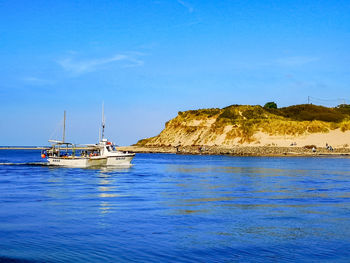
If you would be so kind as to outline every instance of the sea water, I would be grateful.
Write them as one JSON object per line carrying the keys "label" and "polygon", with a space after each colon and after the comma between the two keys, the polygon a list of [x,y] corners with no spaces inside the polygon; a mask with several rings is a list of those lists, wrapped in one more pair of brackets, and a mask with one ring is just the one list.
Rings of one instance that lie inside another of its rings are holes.
{"label": "sea water", "polygon": [[0,262],[319,262],[350,262],[350,158],[288,158],[173,155],[169,154],[136,154],[131,168],[103,168],[87,169],[41,166],[40,151],[1,150],[0,158]]}

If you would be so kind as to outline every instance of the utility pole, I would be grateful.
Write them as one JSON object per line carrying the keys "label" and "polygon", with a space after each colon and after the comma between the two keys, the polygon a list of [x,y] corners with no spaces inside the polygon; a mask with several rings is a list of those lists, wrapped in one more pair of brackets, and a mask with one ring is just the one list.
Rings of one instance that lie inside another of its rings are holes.
{"label": "utility pole", "polygon": [[308,104],[310,104],[310,96],[308,96]]}

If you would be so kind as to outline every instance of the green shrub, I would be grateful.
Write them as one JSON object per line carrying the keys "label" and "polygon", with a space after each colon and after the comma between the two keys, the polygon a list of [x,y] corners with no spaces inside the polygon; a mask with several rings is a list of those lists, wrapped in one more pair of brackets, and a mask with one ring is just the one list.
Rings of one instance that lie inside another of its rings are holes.
{"label": "green shrub", "polygon": [[277,104],[274,102],[267,102],[264,106],[264,108],[269,109],[277,109]]}
{"label": "green shrub", "polygon": [[272,113],[294,120],[301,121],[309,121],[318,120],[328,122],[340,122],[348,116],[337,110],[334,108],[328,108],[323,106],[319,106],[310,104],[303,104],[299,105],[296,105],[278,109]]}
{"label": "green shrub", "polygon": [[242,115],[243,116],[247,119],[261,119],[265,118],[264,114],[264,110],[259,106],[260,107],[256,107],[252,109],[249,109],[243,112]]}
{"label": "green shrub", "polygon": [[350,115],[350,105],[348,104],[342,104],[338,105],[335,109],[335,111],[340,113],[343,114]]}
{"label": "green shrub", "polygon": [[240,116],[236,113],[234,108],[230,107],[225,107],[227,108],[224,108],[223,112],[218,116],[218,120],[223,119],[229,119],[231,120],[238,119]]}

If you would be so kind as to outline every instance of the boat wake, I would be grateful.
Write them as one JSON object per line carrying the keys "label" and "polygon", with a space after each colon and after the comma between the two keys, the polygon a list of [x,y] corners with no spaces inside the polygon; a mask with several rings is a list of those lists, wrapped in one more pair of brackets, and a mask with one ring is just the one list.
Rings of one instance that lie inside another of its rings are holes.
{"label": "boat wake", "polygon": [[42,162],[36,162],[20,163],[14,163],[7,162],[3,163],[0,163],[0,165],[17,166],[48,166],[48,163]]}

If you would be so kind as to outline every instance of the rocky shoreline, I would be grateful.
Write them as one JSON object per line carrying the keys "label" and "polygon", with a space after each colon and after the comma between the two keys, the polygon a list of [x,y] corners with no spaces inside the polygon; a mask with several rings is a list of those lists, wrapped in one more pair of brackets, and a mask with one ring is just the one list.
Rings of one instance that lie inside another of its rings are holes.
{"label": "rocky shoreline", "polygon": [[134,146],[126,146],[124,147],[118,147],[119,150],[131,152],[136,153],[170,153],[177,154],[200,155],[221,155],[244,156],[329,156],[333,157],[342,156],[350,156],[350,148],[338,148],[331,151],[325,148],[320,148],[312,149],[304,147],[288,147],[266,146],[237,146],[233,147],[211,146],[177,146],[179,147],[163,146],[159,147],[159,146],[146,147]]}

